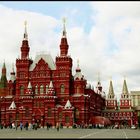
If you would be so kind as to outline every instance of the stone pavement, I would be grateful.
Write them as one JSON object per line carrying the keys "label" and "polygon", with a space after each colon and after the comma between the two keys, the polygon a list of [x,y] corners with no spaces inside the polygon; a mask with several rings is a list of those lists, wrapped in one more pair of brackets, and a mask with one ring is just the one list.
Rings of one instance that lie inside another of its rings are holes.
{"label": "stone pavement", "polygon": [[27,130],[23,129],[22,132],[18,127],[18,130],[7,128],[9,129],[0,129],[0,139],[5,138],[15,138],[19,139],[26,138],[46,138],[44,139],[52,138],[59,139],[66,138],[64,139],[69,138],[86,139],[90,138],[95,139],[99,138],[104,139],[113,138],[117,139],[121,138],[122,139],[132,138],[136,139],[135,138],[139,139],[140,137],[140,129],[133,130],[131,129],[81,129],[77,128],[77,129],[70,128],[66,128],[60,129],[58,132],[56,128],[52,128],[48,130],[46,128],[42,128],[35,130]]}

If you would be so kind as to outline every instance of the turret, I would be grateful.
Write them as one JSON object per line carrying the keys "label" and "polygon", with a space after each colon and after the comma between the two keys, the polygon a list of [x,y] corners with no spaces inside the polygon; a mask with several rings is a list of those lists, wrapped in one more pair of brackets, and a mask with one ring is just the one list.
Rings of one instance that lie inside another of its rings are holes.
{"label": "turret", "polygon": [[106,100],[106,109],[117,109],[117,99],[115,97],[113,86],[112,80],[110,80],[109,90],[108,94],[107,98],[108,97]]}
{"label": "turret", "polygon": [[2,72],[0,86],[0,88],[4,88],[7,87],[7,83],[6,70],[5,62],[3,63]]}
{"label": "turret", "polygon": [[98,74],[98,80],[96,88],[96,91],[99,95],[102,91],[102,86],[101,85],[99,73]]}
{"label": "turret", "polygon": [[29,81],[27,89],[26,94],[33,94],[31,82]]}
{"label": "turret", "polygon": [[12,70],[10,74],[10,76],[11,74],[10,79],[12,82],[13,83],[16,79],[14,68],[14,65],[12,65]]}
{"label": "turret", "polygon": [[60,45],[60,56],[67,56],[68,52],[68,48],[69,48],[67,41],[66,33],[65,22],[65,17],[63,20],[64,25],[63,23],[63,31]]}
{"label": "turret", "polygon": [[79,66],[79,60],[77,60],[77,64],[76,73],[74,76],[74,80],[77,80],[75,79],[79,80],[83,80],[84,76],[82,75],[81,70]]}
{"label": "turret", "polygon": [[86,84],[86,80],[84,79],[84,75],[82,75],[81,70],[79,66],[79,59],[77,62],[76,74],[74,76],[74,85],[75,93],[78,94],[82,94],[82,96],[85,92]]}
{"label": "turret", "polygon": [[120,100],[120,109],[131,109],[131,101],[130,97],[127,86],[126,81],[126,79],[124,79],[123,85],[122,92]]}
{"label": "turret", "polygon": [[52,81],[50,81],[49,89],[48,90],[47,94],[51,96],[55,94],[54,87]]}
{"label": "turret", "polygon": [[124,80],[122,92],[122,94],[128,94],[128,90],[125,78]]}
{"label": "turret", "polygon": [[108,98],[110,98],[110,99],[115,97],[114,92],[112,81],[111,79],[110,82],[109,89]]}
{"label": "turret", "polygon": [[21,49],[21,59],[25,59],[29,58],[29,51],[30,49],[28,44],[28,40],[27,27],[26,28],[27,23],[25,20],[25,30],[23,39]]}

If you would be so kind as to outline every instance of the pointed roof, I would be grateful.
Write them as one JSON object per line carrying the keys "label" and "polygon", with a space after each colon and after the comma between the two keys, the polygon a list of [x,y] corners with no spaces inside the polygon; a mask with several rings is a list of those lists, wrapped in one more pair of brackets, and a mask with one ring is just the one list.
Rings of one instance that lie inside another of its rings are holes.
{"label": "pointed roof", "polygon": [[81,70],[79,66],[79,60],[77,60],[77,63],[76,74],[74,75],[74,79],[77,79],[77,77],[80,81],[83,77],[84,79],[84,77],[81,72]]}
{"label": "pointed roof", "polygon": [[51,70],[55,70],[56,68],[56,66],[51,55],[49,54],[45,54],[41,53],[43,54],[37,54],[34,61],[33,62],[30,66],[29,71],[34,71],[32,70],[36,67],[36,63],[37,65],[40,60],[41,59],[43,59],[48,65]]}
{"label": "pointed roof", "polygon": [[14,64],[12,64],[12,72],[9,74],[11,74],[10,79],[13,83],[16,79],[14,68]]}
{"label": "pointed roof", "polygon": [[13,100],[9,108],[10,109],[15,109],[16,107],[15,102]]}
{"label": "pointed roof", "polygon": [[[100,73],[98,71],[98,79],[96,88],[101,87],[103,86],[101,86],[100,77]],[[98,90],[98,89],[97,88],[97,90]]]}
{"label": "pointed roof", "polygon": [[69,100],[67,100],[67,101],[64,108],[66,109],[70,109],[72,106]]}
{"label": "pointed roof", "polygon": [[63,18],[63,38],[66,38],[66,29],[65,25],[66,21],[66,18]]}
{"label": "pointed roof", "polygon": [[6,69],[5,60],[3,64],[3,69]]}
{"label": "pointed roof", "polygon": [[77,61],[77,65],[76,72],[80,72],[81,70],[79,66],[79,58]]}
{"label": "pointed roof", "polygon": [[14,68],[14,63],[12,63],[12,72],[15,73]]}
{"label": "pointed roof", "polygon": [[113,87],[112,80],[110,80],[109,91],[108,96],[112,95],[111,96],[113,99],[114,97],[114,91]]}
{"label": "pointed roof", "polygon": [[54,87],[52,81],[50,81],[49,89],[48,90],[47,94],[54,95],[55,93]]}
{"label": "pointed roof", "polygon": [[53,88],[53,84],[51,80],[50,83],[49,88]]}
{"label": "pointed roof", "polygon": [[126,82],[126,80],[124,79],[122,92],[124,94],[128,94],[128,90]]}
{"label": "pointed roof", "polygon": [[31,89],[32,87],[30,80],[28,84],[28,89]]}
{"label": "pointed roof", "polygon": [[27,21],[24,22],[25,27],[24,38],[24,40],[28,40],[27,27]]}
{"label": "pointed roof", "polygon": [[6,69],[5,63],[4,61],[3,65],[1,78],[0,81],[1,79],[0,84],[0,88],[4,88],[7,87],[7,82]]}
{"label": "pointed roof", "polygon": [[61,40],[60,45],[60,56],[63,57],[67,56],[68,52],[68,50],[69,46],[67,41],[66,32],[65,21],[66,21],[64,17],[63,22],[63,31]]}

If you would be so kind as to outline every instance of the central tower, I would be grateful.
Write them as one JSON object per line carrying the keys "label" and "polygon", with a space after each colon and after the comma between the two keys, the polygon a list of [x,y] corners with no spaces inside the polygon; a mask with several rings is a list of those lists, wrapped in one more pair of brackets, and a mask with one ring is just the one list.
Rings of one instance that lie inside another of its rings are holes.
{"label": "central tower", "polygon": [[64,18],[63,20],[63,29],[62,36],[60,44],[60,56],[57,56],[56,59],[56,74],[57,72],[56,80],[60,82],[58,83],[57,84],[56,90],[57,92],[57,96],[65,97],[69,96],[69,95],[72,90],[70,88],[73,86],[70,86],[72,81],[72,59],[68,54],[68,50],[69,46],[67,40],[66,33],[66,29],[65,24],[66,20]]}

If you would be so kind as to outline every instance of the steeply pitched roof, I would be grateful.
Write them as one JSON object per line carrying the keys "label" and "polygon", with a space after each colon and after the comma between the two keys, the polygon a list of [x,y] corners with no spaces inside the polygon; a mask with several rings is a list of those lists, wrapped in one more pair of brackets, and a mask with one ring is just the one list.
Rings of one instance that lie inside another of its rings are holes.
{"label": "steeply pitched roof", "polygon": [[29,70],[32,71],[35,67],[37,63],[38,63],[41,58],[46,62],[51,70],[55,70],[56,68],[55,64],[50,54],[40,54],[36,55],[36,57],[32,64],[33,65],[31,65]]}
{"label": "steeply pitched roof", "polygon": [[9,108],[10,109],[15,109],[16,107],[15,102],[13,100]]}

